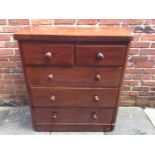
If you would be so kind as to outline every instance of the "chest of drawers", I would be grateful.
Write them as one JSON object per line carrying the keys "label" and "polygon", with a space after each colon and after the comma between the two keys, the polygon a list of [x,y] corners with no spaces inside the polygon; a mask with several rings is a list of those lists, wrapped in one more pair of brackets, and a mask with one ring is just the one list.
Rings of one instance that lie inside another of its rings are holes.
{"label": "chest of drawers", "polygon": [[30,101],[31,114],[34,128],[38,131],[109,131],[114,128],[116,119],[121,84],[127,59],[127,55],[132,37],[132,36],[128,30],[124,28],[88,27],[38,27],[31,27],[31,28],[20,31],[15,34],[15,37],[18,41],[20,51],[23,64],[25,78]]}

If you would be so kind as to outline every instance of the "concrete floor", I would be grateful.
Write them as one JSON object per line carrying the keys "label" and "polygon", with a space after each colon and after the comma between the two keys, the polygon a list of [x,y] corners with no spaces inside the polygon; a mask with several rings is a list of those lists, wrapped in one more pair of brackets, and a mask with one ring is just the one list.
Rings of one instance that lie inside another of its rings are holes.
{"label": "concrete floor", "polygon": [[139,107],[120,107],[118,113],[117,122],[114,131],[110,132],[103,133],[103,132],[52,132],[37,132],[33,130],[32,125],[30,113],[28,106],[24,106],[22,107],[0,107],[0,135],[47,135],[51,134],[54,135],[61,135],[59,134],[66,135],[70,135],[74,134],[83,135],[130,135],[155,135],[155,108],[147,108],[143,109]]}

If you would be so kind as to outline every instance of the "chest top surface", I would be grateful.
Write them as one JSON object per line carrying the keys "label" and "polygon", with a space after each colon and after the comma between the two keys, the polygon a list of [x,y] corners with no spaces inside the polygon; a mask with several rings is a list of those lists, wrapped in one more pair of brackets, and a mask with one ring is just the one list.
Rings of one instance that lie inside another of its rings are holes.
{"label": "chest top surface", "polygon": [[95,38],[95,37],[99,38],[110,39],[112,38],[117,41],[131,41],[133,37],[130,30],[126,28],[120,27],[101,27],[103,26],[97,27],[81,27],[76,26],[72,27],[64,26],[47,27],[39,26],[41,27],[36,26],[38,27],[33,27],[25,28],[15,33],[15,39],[22,40],[33,40],[31,39],[37,40],[44,39],[46,40],[58,37],[72,38],[72,39],[75,38],[83,37],[88,38]]}

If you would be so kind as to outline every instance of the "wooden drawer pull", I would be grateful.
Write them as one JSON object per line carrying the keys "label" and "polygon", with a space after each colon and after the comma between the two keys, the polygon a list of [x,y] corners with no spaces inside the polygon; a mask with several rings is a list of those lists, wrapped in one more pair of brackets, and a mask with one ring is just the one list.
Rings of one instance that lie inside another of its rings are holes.
{"label": "wooden drawer pull", "polygon": [[99,52],[96,57],[98,61],[99,60],[103,60],[104,58],[104,57],[103,53]]}
{"label": "wooden drawer pull", "polygon": [[55,101],[56,99],[55,95],[51,95],[50,99],[51,101]]}
{"label": "wooden drawer pull", "polygon": [[95,78],[96,81],[100,81],[101,79],[101,77],[98,73]]}
{"label": "wooden drawer pull", "polygon": [[99,96],[95,95],[94,97],[94,101],[97,102],[99,101]]}
{"label": "wooden drawer pull", "polygon": [[51,52],[48,52],[45,54],[45,58],[48,60],[52,58],[52,53]]}
{"label": "wooden drawer pull", "polygon": [[92,119],[97,120],[98,118],[97,114],[96,113],[92,113]]}
{"label": "wooden drawer pull", "polygon": [[55,112],[53,112],[51,116],[53,120],[57,118],[57,113]]}
{"label": "wooden drawer pull", "polygon": [[48,80],[52,80],[53,78],[53,74],[49,74],[48,76]]}

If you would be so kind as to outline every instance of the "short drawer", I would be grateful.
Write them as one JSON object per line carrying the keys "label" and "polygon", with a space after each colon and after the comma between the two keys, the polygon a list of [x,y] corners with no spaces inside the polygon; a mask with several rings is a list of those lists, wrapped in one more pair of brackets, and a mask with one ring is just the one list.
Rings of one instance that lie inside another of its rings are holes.
{"label": "short drawer", "polygon": [[23,43],[22,46],[23,53],[24,59],[25,64],[40,65],[49,65],[56,66],[54,65],[63,66],[72,66],[74,62],[74,56],[73,45],[53,44],[43,43],[45,44],[33,43]]}
{"label": "short drawer", "polygon": [[125,45],[76,45],[76,65],[85,66],[122,66],[123,64],[125,53]]}
{"label": "short drawer", "polygon": [[72,87],[68,88],[64,87],[55,87],[31,87],[32,101],[33,105],[36,107],[114,107],[117,101],[118,89],[116,88],[82,88]]}
{"label": "short drawer", "polygon": [[26,72],[28,83],[29,85],[36,86],[36,85],[41,86],[82,86],[101,87],[118,87],[120,82],[120,78],[122,69],[121,67],[99,67],[95,68],[87,67],[71,67],[73,68],[67,67],[45,67],[47,68],[41,67],[26,67]]}
{"label": "short drawer", "polygon": [[94,108],[36,108],[33,115],[34,117],[34,123],[37,124],[43,124],[52,123],[57,124],[68,123],[77,124],[75,123],[81,124],[85,123],[90,124],[111,124],[112,119],[113,109]]}

